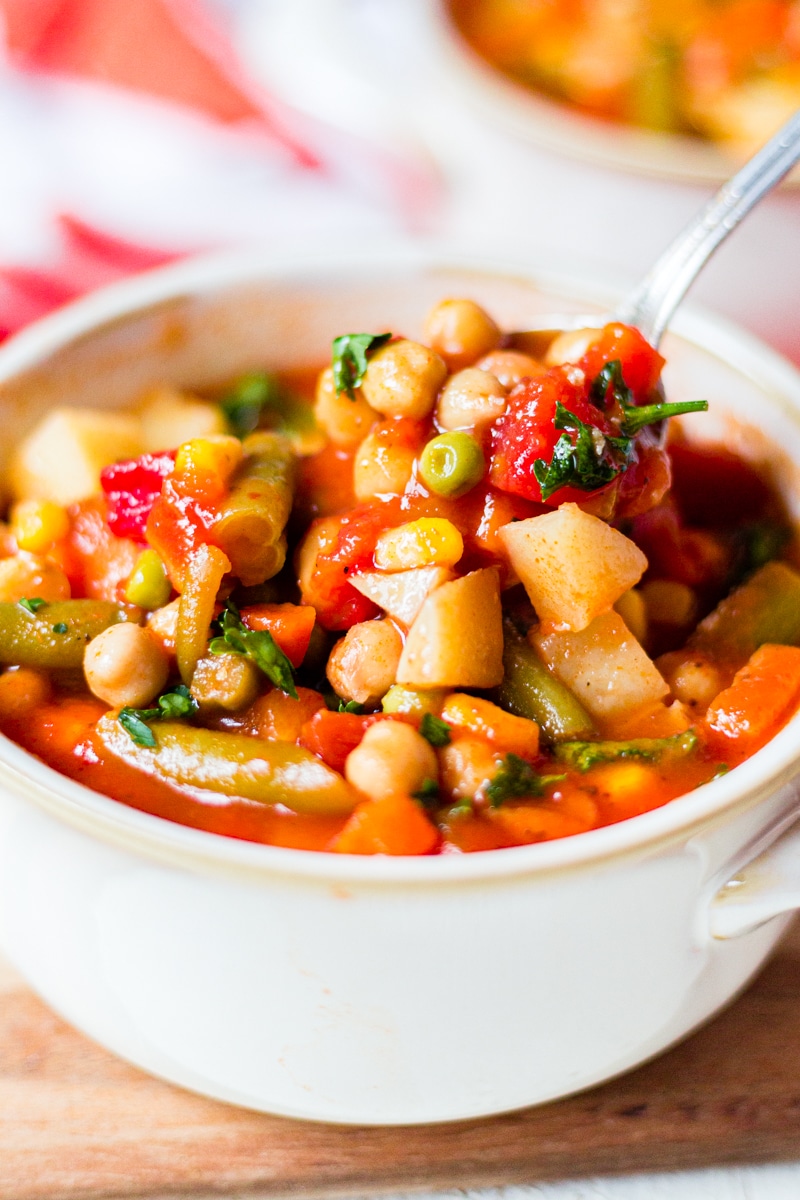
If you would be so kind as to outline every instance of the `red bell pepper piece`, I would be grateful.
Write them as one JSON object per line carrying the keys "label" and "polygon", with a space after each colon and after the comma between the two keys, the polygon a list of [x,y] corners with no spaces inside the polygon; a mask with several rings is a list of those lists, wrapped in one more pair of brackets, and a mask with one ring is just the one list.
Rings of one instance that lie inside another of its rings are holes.
{"label": "red bell pepper piece", "polygon": [[101,485],[107,499],[109,528],[118,536],[145,540],[145,528],[150,511],[161,492],[164,479],[174,471],[176,454],[173,450],[156,453],[147,453],[136,459],[118,462],[104,468],[101,474]]}

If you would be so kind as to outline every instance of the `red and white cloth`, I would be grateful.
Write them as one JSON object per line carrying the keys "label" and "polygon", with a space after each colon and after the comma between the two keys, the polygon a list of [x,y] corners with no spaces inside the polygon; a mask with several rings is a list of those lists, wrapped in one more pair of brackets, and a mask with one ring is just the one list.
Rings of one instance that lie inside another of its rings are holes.
{"label": "red and white cloth", "polygon": [[377,236],[413,226],[427,183],[406,165],[279,104],[247,77],[231,46],[223,12],[200,0],[0,0],[0,158],[4,183],[0,197],[0,334],[7,334],[84,291],[188,252],[235,244],[313,245],[334,237]]}

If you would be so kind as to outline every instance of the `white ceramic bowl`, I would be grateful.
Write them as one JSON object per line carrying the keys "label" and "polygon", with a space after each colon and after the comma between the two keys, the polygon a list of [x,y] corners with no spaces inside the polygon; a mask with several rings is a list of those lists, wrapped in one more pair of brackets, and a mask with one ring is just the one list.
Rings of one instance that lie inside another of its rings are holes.
{"label": "white ceramic bowl", "polygon": [[[800,718],[795,718],[770,745],[728,775],[658,810],[617,825],[547,844],[463,856],[411,859],[360,858],[288,850],[230,840],[134,811],[65,779],[11,743],[0,739],[0,933],[7,953],[45,999],[78,1028],[134,1063],[198,1092],[271,1112],[342,1123],[415,1123],[473,1117],[544,1101],[602,1081],[663,1050],[727,1003],[762,964],[800,901],[793,842],[775,842],[797,812]],[[23,333],[0,350],[0,409],[5,447],[52,403],[123,405],[157,380],[197,386],[217,383],[246,368],[322,360],[333,335],[350,328],[388,327],[414,335],[430,302],[452,293],[476,296],[506,327],[526,327],[548,310],[579,310],[604,300],[601,289],[406,247],[375,257],[342,251],[327,261],[214,259],[173,267],[91,296]],[[800,379],[792,368],[749,337],[702,316],[686,314],[666,343],[668,392],[707,396],[713,411],[690,427],[699,438],[724,435],[750,457],[770,456],[793,513],[800,517]],[[728,883],[757,854],[774,841],[765,858]]]}

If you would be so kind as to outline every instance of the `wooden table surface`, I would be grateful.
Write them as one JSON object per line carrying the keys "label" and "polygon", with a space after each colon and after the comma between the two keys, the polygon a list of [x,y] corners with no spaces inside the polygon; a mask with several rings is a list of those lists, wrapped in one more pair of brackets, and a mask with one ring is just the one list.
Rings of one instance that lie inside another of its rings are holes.
{"label": "wooden table surface", "polygon": [[361,1195],[418,1188],[470,1187],[638,1170],[643,1171],[800,1158],[800,928],[788,939],[751,990],[712,1024],[660,1059],[603,1087],[563,1101],[490,1120],[408,1129],[378,1128],[345,1129],[264,1116],[206,1100],[146,1076],[85,1039],[49,1011],[10,968],[0,962],[0,1200],[102,1200],[135,1196],[306,1195]]}

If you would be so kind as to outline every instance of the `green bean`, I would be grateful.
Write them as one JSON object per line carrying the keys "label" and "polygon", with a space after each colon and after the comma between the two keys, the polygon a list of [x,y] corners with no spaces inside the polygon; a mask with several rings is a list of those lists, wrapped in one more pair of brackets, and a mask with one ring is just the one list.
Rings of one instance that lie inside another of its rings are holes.
{"label": "green bean", "polygon": [[299,814],[318,815],[347,815],[356,806],[357,798],[347,781],[306,750],[289,742],[269,741],[234,733],[216,731],[177,722],[164,721],[150,726],[156,742],[155,748],[139,746],[132,740],[115,715],[107,714],[97,722],[97,734],[106,751],[134,767],[169,783],[272,805],[279,804]]}
{"label": "green bean", "polygon": [[97,600],[78,599],[53,602],[41,606],[33,613],[17,603],[0,602],[0,663],[51,669],[81,668],[86,644],[109,626],[129,619],[125,610],[115,603]]}
{"label": "green bean", "polygon": [[661,762],[665,758],[675,758],[686,757],[694,751],[698,743],[697,734],[690,729],[684,732],[665,738],[651,739],[645,738],[626,741],[569,741],[558,744],[555,748],[555,758],[584,773],[597,765],[633,759],[653,763]]}
{"label": "green bean", "polygon": [[762,567],[724,599],[698,626],[687,642],[686,648],[689,652],[705,654],[735,670],[744,665],[759,646],[765,643],[800,645],[800,574],[783,562],[773,560]]}
{"label": "green bean", "polygon": [[485,460],[480,445],[468,433],[457,431],[439,435],[429,441],[422,452],[419,463],[419,474],[426,487],[437,494],[448,497],[457,497],[466,493],[481,480],[485,472]]}
{"label": "green bean", "polygon": [[504,679],[497,693],[498,703],[513,714],[534,720],[539,725],[543,739],[551,743],[579,737],[596,731],[590,716],[572,693],[549,672],[527,640],[520,635],[509,620],[504,621]]}
{"label": "green bean", "polygon": [[296,459],[287,440],[278,434],[267,432],[256,432],[247,437],[242,444],[246,455],[232,480],[229,495],[222,505],[219,518],[213,530],[214,543],[229,557],[233,574],[246,586],[258,585],[279,572],[285,562],[287,546],[284,530],[292,507]]}

